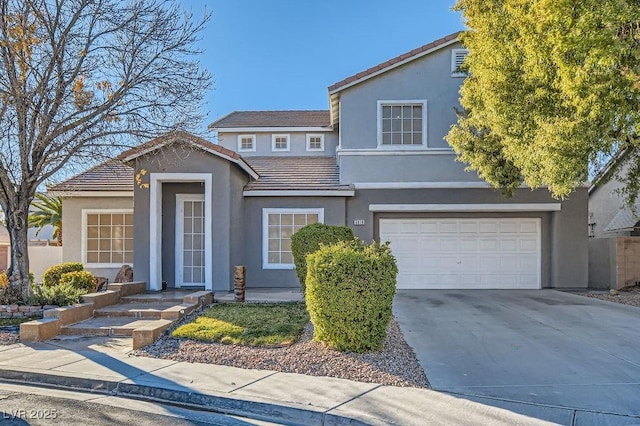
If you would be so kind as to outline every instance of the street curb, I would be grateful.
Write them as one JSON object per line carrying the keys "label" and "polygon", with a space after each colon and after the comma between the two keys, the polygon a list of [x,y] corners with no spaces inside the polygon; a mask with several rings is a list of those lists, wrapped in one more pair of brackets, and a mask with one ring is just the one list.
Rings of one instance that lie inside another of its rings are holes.
{"label": "street curb", "polygon": [[13,383],[39,385],[64,390],[81,391],[162,403],[192,409],[206,410],[228,415],[234,415],[258,420],[280,422],[288,425],[349,426],[364,426],[368,424],[358,420],[341,416],[318,410],[311,410],[297,407],[223,396],[202,394],[197,392],[178,390],[99,379],[82,378],[70,376],[49,374],[45,373],[10,370],[0,368],[0,380]]}

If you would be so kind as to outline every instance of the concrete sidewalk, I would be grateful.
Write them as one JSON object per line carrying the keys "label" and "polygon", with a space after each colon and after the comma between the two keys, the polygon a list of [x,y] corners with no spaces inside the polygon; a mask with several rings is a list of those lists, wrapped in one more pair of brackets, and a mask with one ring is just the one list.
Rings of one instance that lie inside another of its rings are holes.
{"label": "concrete sidewalk", "polygon": [[53,387],[149,400],[288,424],[325,425],[395,424],[399,425],[446,424],[544,424],[541,420],[525,416],[503,409],[425,389],[403,388],[356,382],[342,379],[258,370],[248,370],[224,366],[128,356],[130,342],[126,339],[102,338],[74,338],[46,342],[0,346],[0,381],[27,384],[39,384]]}

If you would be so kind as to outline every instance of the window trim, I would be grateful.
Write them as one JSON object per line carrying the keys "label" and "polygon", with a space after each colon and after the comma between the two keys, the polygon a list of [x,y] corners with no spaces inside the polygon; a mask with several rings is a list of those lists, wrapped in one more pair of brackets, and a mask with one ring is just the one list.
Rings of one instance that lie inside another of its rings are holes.
{"label": "window trim", "polygon": [[[427,109],[428,103],[426,99],[412,100],[377,100],[377,148],[381,150],[424,150],[429,149],[427,133],[428,128],[427,123]],[[384,106],[401,106],[404,105],[422,105],[422,145],[400,145],[396,144],[382,145],[382,111]]]}
{"label": "window trim", "polygon": [[262,208],[262,269],[269,270],[293,270],[295,264],[269,263],[268,254],[269,235],[268,232],[268,219],[270,214],[318,214],[318,223],[324,223],[324,208]]}
{"label": "window trim", "polygon": [[457,71],[458,69],[456,66],[456,58],[458,54],[463,53],[465,54],[465,58],[468,53],[468,49],[462,48],[453,48],[455,49],[451,49],[451,77],[457,78],[460,77],[466,77],[468,73]]}
{"label": "window trim", "polygon": [[[237,135],[237,152],[256,152],[256,135],[254,134],[241,134]],[[252,149],[243,149],[242,146],[242,139],[245,138],[251,138],[252,142]]]}
{"label": "window trim", "polygon": [[[91,263],[87,262],[87,215],[92,214],[116,214],[120,213],[125,214],[134,214],[133,209],[82,209],[81,228],[81,262],[88,268],[118,268],[127,263]],[[129,265],[133,266],[133,262]]]}
{"label": "window trim", "polygon": [[[272,152],[289,152],[290,150],[291,141],[290,138],[290,134],[273,134],[271,135],[272,145]],[[285,137],[287,141],[287,145],[286,149],[278,149],[275,147],[276,143],[276,138],[278,138],[279,137]]]}
{"label": "window trim", "polygon": [[[323,134],[306,134],[306,151],[311,152],[324,152],[325,149],[324,136]],[[321,148],[310,148],[311,138],[318,137],[320,138],[320,142]]]}

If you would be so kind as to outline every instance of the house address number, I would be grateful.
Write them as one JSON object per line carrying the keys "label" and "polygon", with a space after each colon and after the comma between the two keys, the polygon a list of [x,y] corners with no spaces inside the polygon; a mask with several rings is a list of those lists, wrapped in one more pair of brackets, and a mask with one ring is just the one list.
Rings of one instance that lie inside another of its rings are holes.
{"label": "house address number", "polygon": [[356,226],[361,226],[365,225],[365,220],[363,219],[354,219],[353,223],[355,227]]}

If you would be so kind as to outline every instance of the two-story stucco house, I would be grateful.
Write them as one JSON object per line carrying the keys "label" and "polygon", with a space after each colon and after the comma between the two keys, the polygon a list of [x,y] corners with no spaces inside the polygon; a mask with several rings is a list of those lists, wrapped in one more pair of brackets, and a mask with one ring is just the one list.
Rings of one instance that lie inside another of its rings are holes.
{"label": "two-story stucco house", "polygon": [[299,287],[293,266],[290,236],[302,226],[316,222],[350,226],[360,239],[390,241],[399,265],[398,288],[490,288],[519,289],[587,287],[587,189],[578,189],[567,201],[552,200],[547,190],[521,188],[513,198],[506,199],[458,162],[444,137],[455,120],[459,87],[465,77],[457,68],[465,52],[454,33],[329,86],[329,111],[235,111],[213,122],[209,128],[217,134],[217,144],[179,131],[131,149],[112,160],[55,186],[52,191],[64,194],[65,260],[81,261],[97,273],[111,277],[122,263],[133,263],[136,279],[147,281],[150,290],[159,290],[163,280],[171,287],[200,286],[219,291],[231,290],[233,265],[246,265],[248,287]]}

